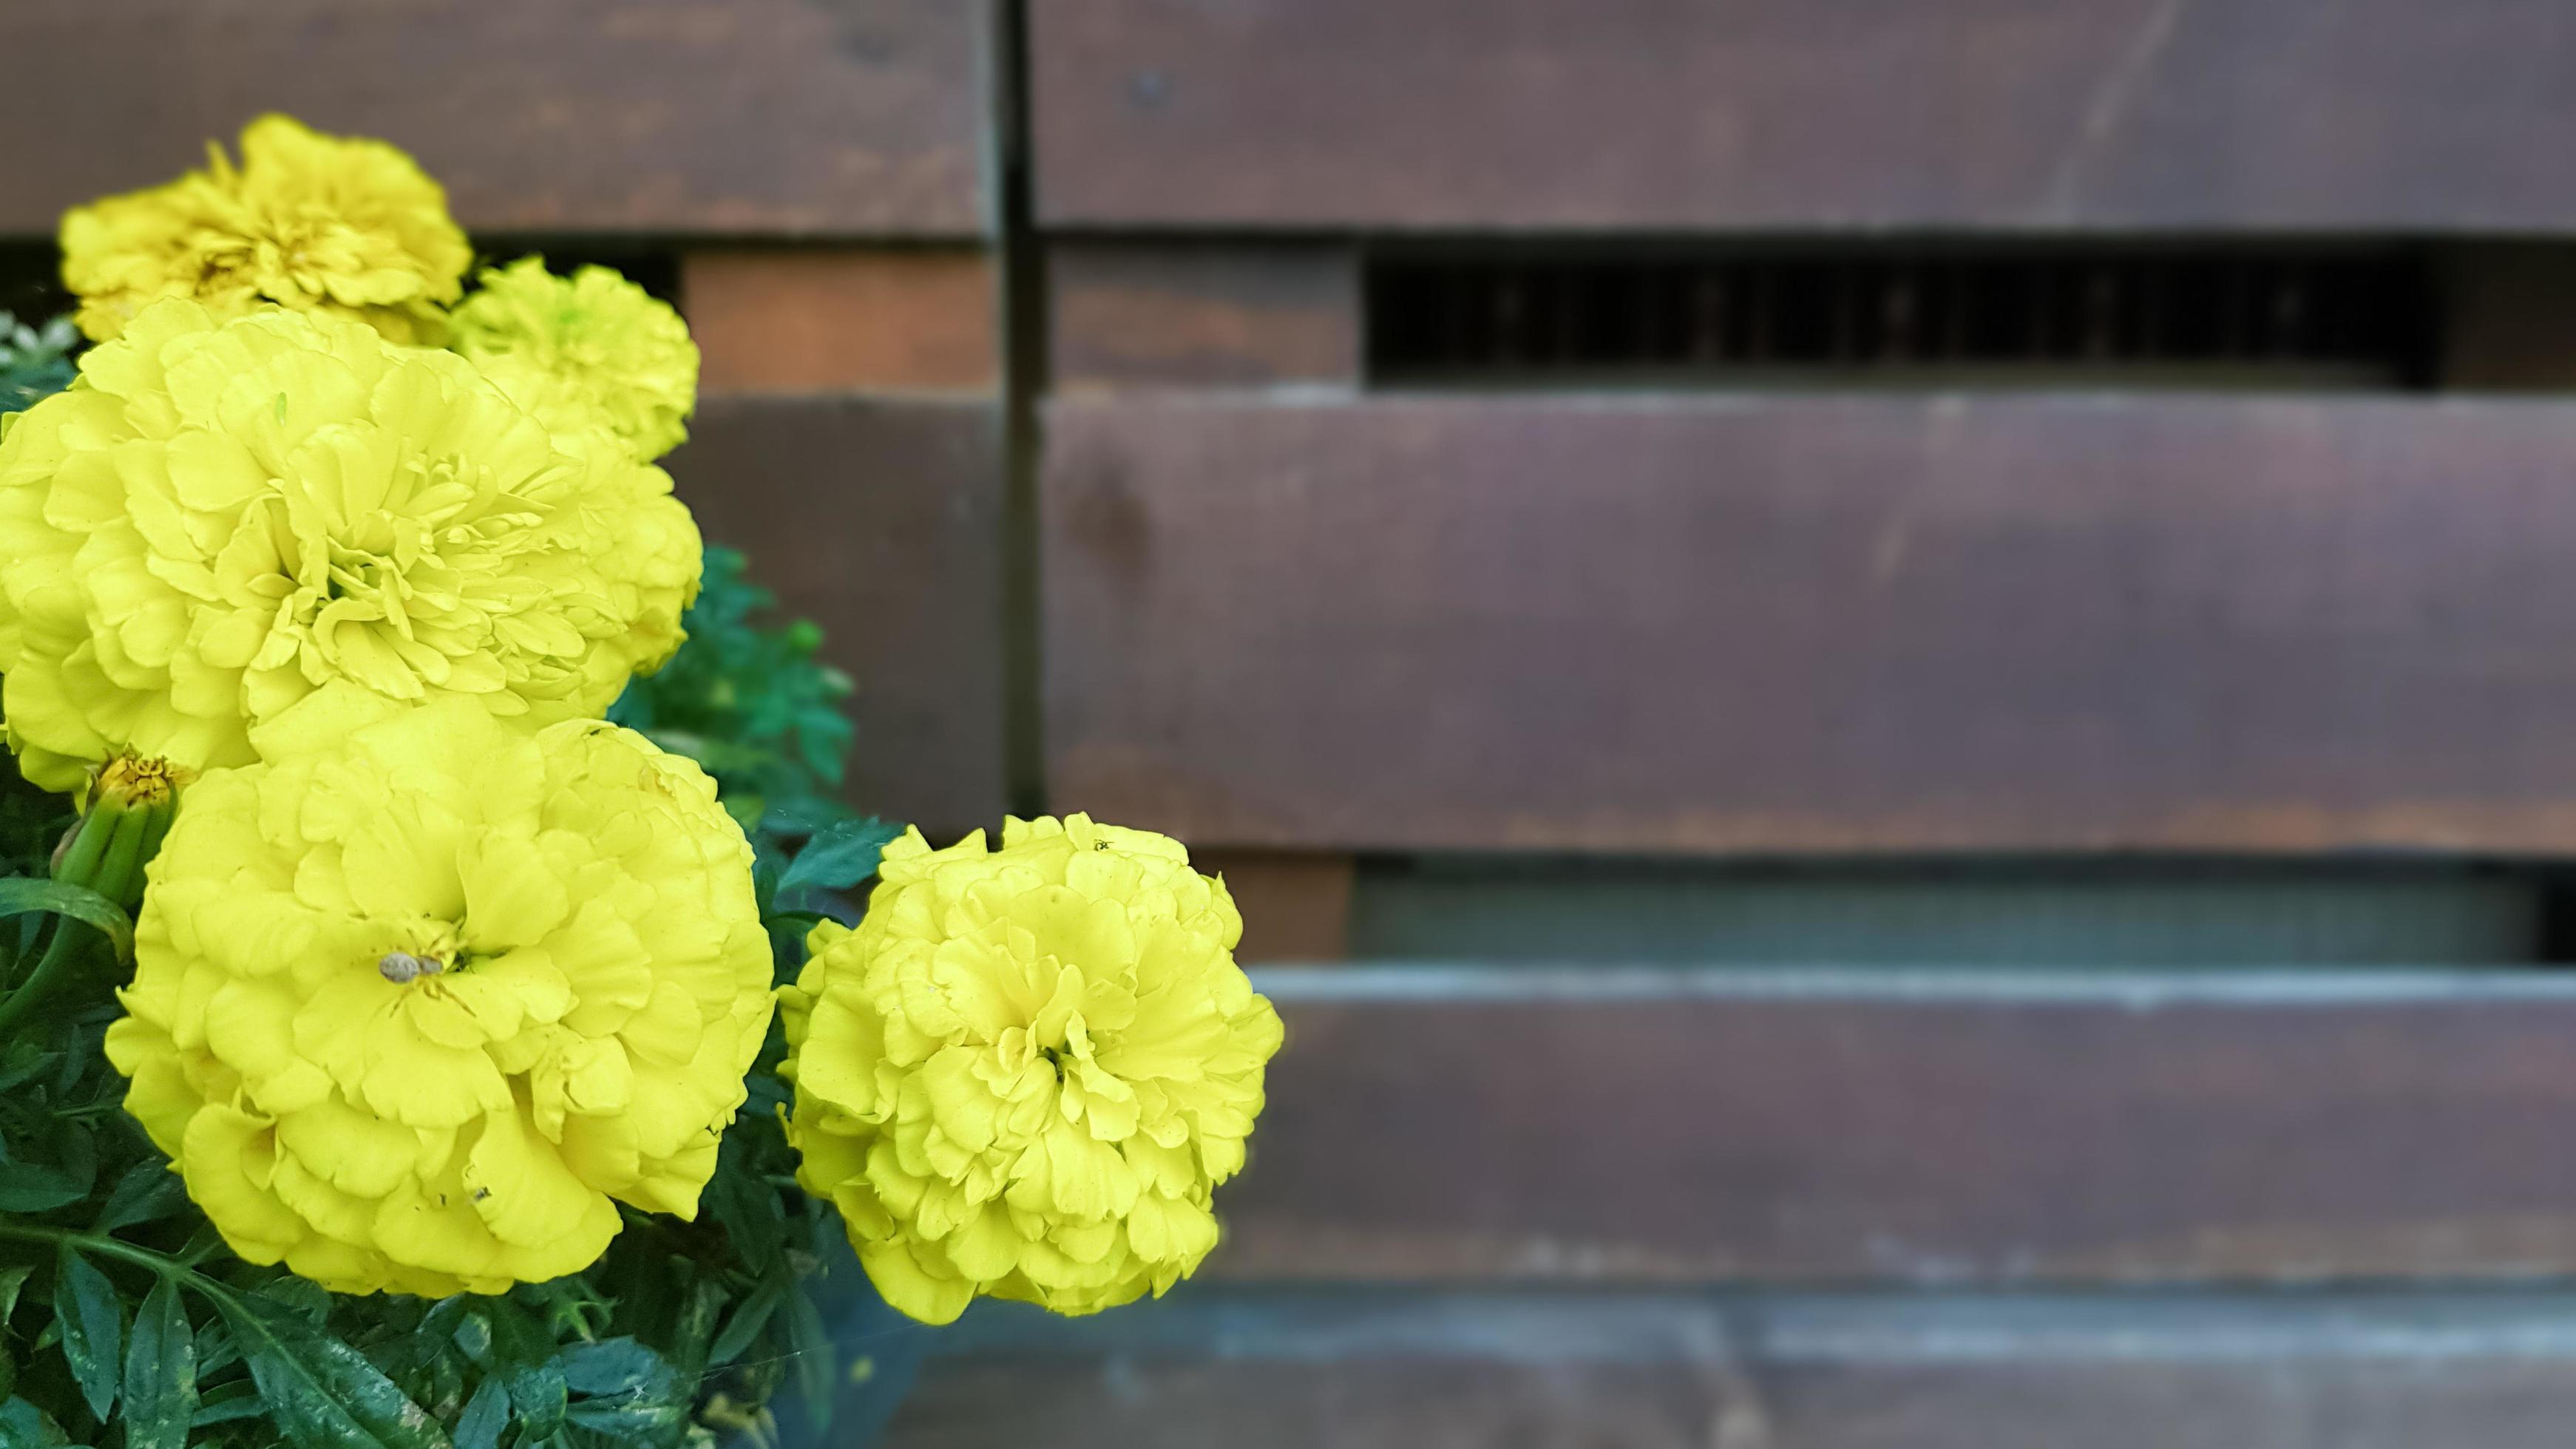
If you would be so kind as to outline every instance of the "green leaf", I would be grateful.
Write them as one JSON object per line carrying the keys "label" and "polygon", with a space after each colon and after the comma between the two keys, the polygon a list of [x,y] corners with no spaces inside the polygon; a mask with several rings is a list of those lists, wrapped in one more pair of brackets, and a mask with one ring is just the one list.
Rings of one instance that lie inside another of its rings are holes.
{"label": "green leaf", "polygon": [[135,1318],[124,1370],[125,1449],[184,1449],[197,1404],[194,1341],[175,1280],[164,1277],[148,1293]]}
{"label": "green leaf", "polygon": [[24,1399],[13,1397],[0,1406],[0,1449],[54,1449],[69,1442],[58,1424],[35,1405]]}
{"label": "green leaf", "polygon": [[54,1135],[60,1141],[62,1162],[52,1165],[18,1162],[0,1162],[0,1213],[34,1214],[50,1211],[86,1197],[96,1184],[96,1140],[85,1127],[65,1123]]}
{"label": "green leaf", "polygon": [[0,1272],[0,1326],[5,1326],[7,1320],[14,1310],[23,1286],[34,1270],[30,1267],[22,1266]]}
{"label": "green leaf", "polygon": [[123,1228],[160,1220],[186,1208],[185,1184],[177,1172],[142,1167],[126,1175],[111,1193],[92,1232],[106,1235]]}
{"label": "green leaf", "polygon": [[836,1378],[833,1348],[811,1294],[793,1290],[787,1297],[790,1347],[798,1383],[810,1419],[817,1433],[828,1425]]}
{"label": "green leaf", "polygon": [[903,837],[904,828],[871,817],[832,824],[812,836],[795,854],[778,883],[781,895],[805,888],[835,891],[850,889],[874,874],[885,846]]}
{"label": "green leaf", "polygon": [[509,1424],[509,1401],[507,1393],[497,1376],[487,1375],[481,1381],[457,1422],[453,1439],[455,1449],[497,1449],[501,1434]]}
{"label": "green leaf", "polygon": [[448,1441],[434,1420],[356,1350],[298,1318],[291,1310],[267,1300],[224,1293],[214,1300],[239,1343],[268,1410],[288,1442],[313,1449],[448,1449]]}
{"label": "green leaf", "polygon": [[778,1268],[764,1277],[733,1314],[717,1337],[709,1355],[710,1367],[721,1367],[731,1363],[750,1347],[762,1330],[768,1326],[787,1296],[795,1291],[792,1272],[782,1260]]}
{"label": "green leaf", "polygon": [[114,1288],[104,1275],[66,1243],[60,1249],[55,1306],[62,1333],[61,1349],[92,1415],[105,1423],[118,1394],[123,1331],[122,1308]]}
{"label": "green leaf", "polygon": [[96,928],[111,939],[121,964],[132,960],[132,924],[126,913],[104,896],[85,887],[52,880],[20,877],[0,879],[0,918],[40,912],[76,920]]}
{"label": "green leaf", "polygon": [[595,1397],[641,1393],[650,1394],[668,1390],[675,1378],[673,1369],[662,1357],[629,1336],[570,1346],[558,1358],[567,1387],[576,1394]]}
{"label": "green leaf", "polygon": [[207,1392],[192,1419],[192,1427],[201,1428],[223,1423],[258,1417],[266,1410],[256,1384],[249,1381],[235,1381]]}
{"label": "green leaf", "polygon": [[569,1389],[554,1358],[556,1340],[510,1298],[493,1299],[488,1308],[493,1347],[493,1365],[503,1378],[520,1423],[523,1440],[551,1436],[562,1424]]}

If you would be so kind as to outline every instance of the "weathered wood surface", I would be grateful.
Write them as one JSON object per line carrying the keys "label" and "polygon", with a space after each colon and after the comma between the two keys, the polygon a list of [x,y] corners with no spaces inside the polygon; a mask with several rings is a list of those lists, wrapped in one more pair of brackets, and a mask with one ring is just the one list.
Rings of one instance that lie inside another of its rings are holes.
{"label": "weathered wood surface", "polygon": [[382,136],[411,151],[449,188],[453,210],[468,228],[537,232],[629,230],[699,234],[969,236],[989,229],[984,138],[989,110],[988,6],[955,0],[556,0],[520,4],[435,0],[10,0],[1,30],[17,63],[0,95],[0,134],[12,137],[0,199],[0,233],[51,235],[62,209],[101,194],[159,182],[202,162],[209,137],[230,142],[245,119],[279,109],[326,129]]}
{"label": "weathered wood surface", "polygon": [[2376,231],[2565,230],[2576,221],[2556,138],[2576,128],[2576,11],[2539,0],[2294,0],[2195,5],[2169,0],[1330,0],[1093,0],[1031,6],[1038,200],[1045,222],[1082,226],[1723,228],[1935,225],[2357,228]]}
{"label": "weathered wood surface", "polygon": [[2304,973],[2082,977],[1437,968],[1258,971],[1288,1027],[1246,1174],[1219,1196],[1228,1237],[1205,1271],[1226,1280],[1409,1283],[1779,1283],[1931,1287],[2551,1279],[2576,1274],[2575,985],[2559,977]]}
{"label": "weathered wood surface", "polygon": [[692,425],[693,436],[669,465],[706,538],[747,552],[757,581],[778,593],[786,616],[812,618],[825,630],[825,655],[857,682],[851,710],[858,731],[848,798],[870,811],[946,836],[998,823],[1004,805],[1000,556],[1002,481],[999,408],[989,403],[774,397],[710,399]]}
{"label": "weathered wood surface", "polygon": [[1138,387],[1357,386],[1362,366],[1360,267],[1354,248],[1333,245],[1227,244],[1196,246],[1068,242],[1049,249],[1050,383],[1060,391]]}
{"label": "weathered wood surface", "polygon": [[911,248],[719,249],[689,251],[681,261],[681,303],[702,354],[702,392],[998,391],[1001,376],[998,266],[987,250]]}
{"label": "weathered wood surface", "polygon": [[1188,1289],[1175,1300],[1070,1324],[981,1309],[947,1334],[889,1435],[894,1449],[955,1449],[1022,1442],[1062,1449],[1313,1449],[2067,1449],[2425,1449],[2559,1449],[2576,1406],[2576,1305],[2563,1295],[2332,1295],[2207,1302],[2146,1297],[2055,1299],[1458,1295],[1421,1300],[1365,1295],[1212,1294]]}
{"label": "weathered wood surface", "polygon": [[1389,399],[1317,404],[1131,398],[1053,404],[1043,488],[1047,722],[1053,797],[1212,847],[1794,852],[2113,849],[2304,852],[2383,847],[2560,854],[2576,847],[2576,486],[2576,415],[2544,404],[2254,398]]}

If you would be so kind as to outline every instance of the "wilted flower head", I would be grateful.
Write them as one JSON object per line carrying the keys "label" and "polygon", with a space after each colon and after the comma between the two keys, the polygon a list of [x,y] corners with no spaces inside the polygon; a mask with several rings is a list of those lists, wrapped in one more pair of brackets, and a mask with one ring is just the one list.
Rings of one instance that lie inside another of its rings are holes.
{"label": "wilted flower head", "polygon": [[212,144],[209,166],[170,183],[70,209],[60,225],[64,284],[83,300],[76,321],[96,341],[114,338],[153,301],[174,297],[197,300],[221,319],[267,305],[330,311],[366,323],[399,343],[434,344],[443,332],[441,307],[456,300],[471,253],[463,234],[448,215],[443,191],[406,153],[381,141],[324,135],[280,114],[253,120],[242,132],[238,169]]}
{"label": "wilted flower head", "polygon": [[533,732],[499,722],[461,699],[404,711],[348,686],[334,686],[259,731],[267,762],[198,780],[155,863],[136,935],[136,972],[106,1051],[131,1084],[125,1103],[184,1175],[190,1195],[243,1258],[286,1266],[337,1291],[491,1292],[587,1267],[620,1227],[613,1200],[691,1216],[770,1019],[770,954],[752,893],[750,849],[697,766],[613,725],[575,720]]}
{"label": "wilted flower head", "polygon": [[482,273],[480,289],[453,313],[455,350],[477,363],[512,397],[560,432],[605,426],[645,462],[660,457],[686,439],[685,421],[694,408],[700,355],[677,312],[610,268],[585,265],[569,279],[549,273],[539,257]]}
{"label": "wilted flower head", "polygon": [[890,1304],[924,1322],[951,1322],[978,1292],[1083,1314],[1161,1292],[1188,1275],[1219,1240],[1211,1192],[1241,1167],[1281,1024],[1230,957],[1242,924],[1222,883],[1195,873],[1177,841],[1074,817],[1008,822],[999,851],[988,851],[982,833],[934,853],[916,831],[889,847],[860,927],[818,926],[801,980],[781,993],[796,1098],[790,1133],[802,1156],[799,1183],[836,1203],[866,1271]]}
{"label": "wilted flower head", "polygon": [[391,345],[367,328],[326,316],[269,309],[217,325],[193,302],[162,302],[82,360],[80,381],[17,417],[0,442],[0,706],[25,775],[48,788],[71,789],[87,766],[126,748],[191,769],[240,765],[253,758],[247,730],[336,679],[398,701],[469,695],[492,712],[541,723],[603,712],[636,669],[657,666],[681,641],[680,615],[697,588],[701,543],[666,474],[608,447],[565,446],[456,355]]}

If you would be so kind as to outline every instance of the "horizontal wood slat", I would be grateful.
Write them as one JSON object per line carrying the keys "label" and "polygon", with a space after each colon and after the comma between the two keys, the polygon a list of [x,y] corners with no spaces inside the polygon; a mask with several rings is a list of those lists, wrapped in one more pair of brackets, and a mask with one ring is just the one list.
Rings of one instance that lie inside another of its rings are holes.
{"label": "horizontal wood slat", "polygon": [[1049,784],[1056,798],[1203,844],[1331,848],[1808,851],[2133,849],[2296,852],[2375,847],[2554,853],[2576,849],[2576,486],[2576,414],[2541,404],[2186,398],[1766,398],[1728,400],[1395,399],[1316,404],[1191,400],[1059,401],[1049,409],[1044,497]]}
{"label": "horizontal wood slat", "polygon": [[1219,1196],[1228,1236],[1207,1271],[1219,1279],[1339,1282],[1773,1283],[2036,1286],[2565,1277],[2576,1270],[2575,983],[2545,976],[2333,975],[2026,977],[1314,968],[1256,973],[1288,1026],[1247,1174]]}
{"label": "horizontal wood slat", "polygon": [[2170,0],[1715,0],[1228,0],[1094,0],[1031,7],[1037,193],[1043,221],[1077,226],[1726,228],[1921,225],[2567,229],[2576,219],[2555,139],[2576,127],[2576,11],[2531,0],[2274,0],[2193,6]]}
{"label": "horizontal wood slat", "polygon": [[896,1449],[1043,1443],[1058,1449],[1221,1444],[1233,1449],[1602,1449],[2389,1449],[2452,1445],[2497,1449],[2558,1449],[2576,1405],[2576,1356],[2566,1296],[2342,1295],[2252,1300],[1705,1297],[1576,1294],[1431,1296],[1184,1293],[1175,1299],[1071,1324],[982,1309],[945,1336],[887,1440]]}
{"label": "horizontal wood slat", "polygon": [[997,391],[1001,375],[998,266],[991,252],[961,248],[771,248],[751,250],[692,250],[681,258],[681,305],[702,355],[701,392]]}
{"label": "horizontal wood slat", "polygon": [[707,540],[745,551],[757,581],[778,593],[786,616],[813,618],[825,631],[824,655],[854,678],[857,740],[848,797],[860,807],[944,836],[998,823],[1004,805],[1001,618],[1001,419],[997,404],[844,398],[742,397],[710,399],[692,424],[692,439],[668,463]]}
{"label": "horizontal wood slat", "polygon": [[326,129],[382,136],[411,151],[448,187],[454,212],[468,228],[545,232],[640,230],[702,234],[969,236],[988,230],[983,139],[988,111],[987,6],[946,0],[551,0],[523,5],[452,0],[9,0],[6,35],[18,64],[0,95],[0,134],[14,138],[0,198],[0,233],[51,235],[62,209],[101,194],[159,182],[202,162],[209,137],[230,142],[245,119],[282,109]]}
{"label": "horizontal wood slat", "polygon": [[1058,244],[1049,250],[1051,384],[1060,391],[1137,387],[1358,386],[1362,366],[1360,265],[1351,247],[1256,245],[1164,246],[1083,242]]}

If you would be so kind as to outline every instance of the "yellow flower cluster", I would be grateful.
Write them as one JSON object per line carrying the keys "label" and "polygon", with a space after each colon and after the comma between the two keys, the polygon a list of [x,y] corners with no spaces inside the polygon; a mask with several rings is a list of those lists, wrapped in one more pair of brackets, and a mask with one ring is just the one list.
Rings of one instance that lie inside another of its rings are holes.
{"label": "yellow flower cluster", "polygon": [[266,116],[243,133],[242,160],[67,216],[64,271],[95,347],[72,388],[0,424],[0,718],[28,779],[156,811],[115,840],[167,837],[146,873],[132,980],[106,1045],[138,1117],[232,1248],[344,1292],[487,1293],[589,1267],[621,1225],[617,1204],[693,1216],[776,1008],[785,1016],[800,1183],[837,1205],[866,1270],[892,1305],[925,1322],[950,1322],[980,1293],[1082,1314],[1168,1290],[1217,1244],[1213,1191],[1242,1167],[1281,1024],[1232,959],[1242,925],[1229,895],[1168,838],[1073,817],[1024,821],[936,852],[915,832],[888,849],[862,925],[817,927],[799,983],[776,994],[744,836],[699,768],[598,719],[630,679],[671,655],[699,578],[701,540],[654,459],[684,439],[699,359],[677,314],[605,268],[554,277],[535,258],[495,271],[451,314],[468,254],[436,186],[400,151]]}
{"label": "yellow flower cluster", "polygon": [[549,273],[537,257],[483,273],[479,290],[453,313],[453,348],[481,368],[516,401],[560,434],[605,427],[642,461],[657,459],[686,439],[685,421],[694,408],[700,354],[675,310],[608,268],[586,265],[568,279]]}
{"label": "yellow flower cluster", "polygon": [[237,1252],[346,1292],[491,1292],[587,1267],[620,1227],[612,1199],[691,1217],[770,1021],[770,954],[751,891],[750,850],[698,767],[605,723],[574,720],[534,733],[504,724],[462,698],[406,711],[352,686],[334,685],[255,732],[265,763],[214,773],[195,785],[155,864],[136,936],[136,972],[107,1052],[133,1083],[126,1104],[183,1170],[189,1192]]}
{"label": "yellow flower cluster", "polygon": [[163,301],[82,359],[80,383],[17,417],[0,444],[0,706],[28,779],[70,789],[87,768],[125,749],[199,769],[249,763],[249,730],[332,680],[347,680],[394,701],[471,695],[494,713],[542,722],[599,714],[637,669],[657,666],[681,641],[680,616],[698,584],[701,543],[666,474],[612,449],[566,449],[458,356],[390,345],[370,329],[327,316],[270,309],[219,323],[196,303]]}
{"label": "yellow flower cluster", "polygon": [[1241,922],[1222,883],[1195,872],[1177,841],[1074,817],[1008,823],[1000,850],[988,850],[982,833],[935,852],[915,832],[888,848],[861,926],[819,925],[800,981],[781,994],[795,1095],[791,1134],[802,1155],[799,1183],[836,1203],[866,1270],[889,1304],[926,1323],[951,1322],[979,1292],[1079,1315],[1160,1293],[1191,1272],[1218,1240],[1212,1190],[1241,1168],[1281,1023],[1231,959]]}
{"label": "yellow flower cluster", "polygon": [[174,297],[196,300],[221,319],[269,305],[332,312],[370,325],[398,343],[433,344],[442,332],[441,307],[456,300],[471,256],[465,237],[447,213],[444,192],[405,153],[380,141],[324,136],[283,115],[251,121],[242,134],[238,169],[210,145],[210,167],[165,184],[68,211],[61,226],[64,284],[83,301],[76,322],[95,341],[115,338],[156,300]]}
{"label": "yellow flower cluster", "polygon": [[675,314],[605,272],[571,281],[499,272],[463,327],[469,355],[441,350],[469,254],[436,186],[400,151],[266,116],[243,133],[242,160],[72,212],[63,222],[64,273],[94,339],[72,388],[0,423],[0,716],[27,778],[106,805],[184,781],[184,802],[145,878],[132,981],[106,1050],[131,1081],[127,1102],[235,1251],[345,1291],[492,1292],[588,1267],[620,1227],[616,1202],[692,1216],[773,1015],[770,950],[752,890],[750,846],[700,769],[594,717],[677,648],[702,561],[695,525],[650,457],[675,440],[694,393],[695,354]]}

